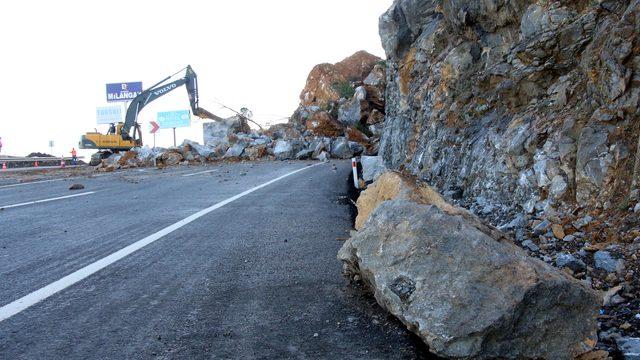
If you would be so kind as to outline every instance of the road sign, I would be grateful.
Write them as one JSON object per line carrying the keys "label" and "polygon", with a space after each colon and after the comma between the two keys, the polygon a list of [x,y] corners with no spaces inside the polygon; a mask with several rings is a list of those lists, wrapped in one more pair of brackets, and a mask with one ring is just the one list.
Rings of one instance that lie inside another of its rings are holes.
{"label": "road sign", "polygon": [[142,92],[142,82],[129,82],[125,83],[116,83],[106,84],[106,90],[107,102],[111,102],[128,101],[132,100]]}
{"label": "road sign", "polygon": [[157,117],[157,122],[160,128],[169,128],[190,127],[190,120],[191,116],[190,111],[186,110],[179,110],[181,111],[158,112]]}
{"label": "road sign", "polygon": [[160,128],[160,127],[157,122],[154,121],[150,121],[151,128],[150,132],[151,134],[155,134]]}
{"label": "road sign", "polygon": [[122,107],[119,105],[113,105],[115,106],[96,107],[96,114],[97,124],[108,124],[120,122],[122,121]]}

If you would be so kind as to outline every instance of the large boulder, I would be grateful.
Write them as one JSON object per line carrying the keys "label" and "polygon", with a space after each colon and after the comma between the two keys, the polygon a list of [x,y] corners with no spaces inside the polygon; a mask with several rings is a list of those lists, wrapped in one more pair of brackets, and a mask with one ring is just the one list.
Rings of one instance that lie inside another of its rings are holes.
{"label": "large boulder", "polygon": [[156,158],[156,163],[158,167],[174,166],[182,162],[184,158],[182,154],[181,149],[177,148],[170,148]]}
{"label": "large boulder", "polygon": [[350,81],[361,81],[370,74],[376,64],[383,60],[380,58],[365,51],[359,51],[335,64],[335,67],[340,74],[346,79]]}
{"label": "large boulder", "polygon": [[122,155],[118,154],[113,154],[108,157],[109,158],[102,159],[101,164],[96,167],[99,171],[107,172],[111,172],[121,168],[121,166],[119,162],[122,157]]}
{"label": "large boulder", "polygon": [[244,119],[239,116],[234,116],[221,121],[207,122],[203,124],[203,135],[204,143],[215,146],[228,135],[234,133],[249,133],[251,130]]}
{"label": "large boulder", "polygon": [[436,191],[432,187],[413,178],[405,176],[393,171],[386,171],[379,176],[377,180],[361,193],[357,201],[357,206],[358,212],[355,223],[355,229],[358,230],[362,229],[372,211],[385,201],[397,199],[403,199],[422,204],[431,204],[435,205],[450,215],[455,215],[463,217],[466,221],[490,236],[494,238],[501,238],[505,235],[499,231],[494,227],[489,225],[485,225],[478,217],[465,209],[451,205]]}
{"label": "large boulder", "polygon": [[509,358],[571,359],[592,349],[597,341],[596,326],[601,297],[585,285],[541,261],[531,258],[522,250],[508,241],[501,241],[488,235],[459,215],[453,215],[433,204],[421,204],[408,200],[399,198],[383,202],[375,209],[362,229],[344,244],[337,257],[344,262],[346,274],[363,280],[374,292],[376,300],[426,342],[431,352],[445,357],[482,359]]}
{"label": "large boulder", "polygon": [[362,177],[365,182],[369,182],[377,180],[386,170],[386,168],[382,159],[381,156],[361,156],[362,172]]}
{"label": "large boulder", "polygon": [[344,125],[335,119],[331,117],[329,113],[325,111],[318,111],[310,116],[306,122],[306,129],[316,136],[320,136],[335,137],[343,135],[345,130]]}
{"label": "large boulder", "polygon": [[338,121],[346,126],[355,126],[368,118],[368,103],[366,100],[366,90],[362,87],[358,87],[355,92],[352,98],[340,105],[338,109]]}
{"label": "large boulder", "polygon": [[243,142],[237,142],[230,147],[229,147],[223,157],[225,159],[235,160],[239,160],[242,156],[244,151],[247,146],[247,144]]}
{"label": "large boulder", "polygon": [[321,64],[314,67],[308,76],[305,87],[301,93],[300,97],[301,101],[301,109],[311,106],[325,107],[336,102],[341,98],[347,98],[351,96],[349,93],[353,91],[352,82],[361,82],[370,74],[374,67],[381,59],[364,51],[360,51],[335,64]]}
{"label": "large boulder", "polygon": [[386,67],[382,64],[377,64],[368,76],[364,79],[364,88],[366,91],[366,99],[377,109],[384,112],[385,100],[386,78]]}
{"label": "large boulder", "polygon": [[184,153],[189,152],[200,158],[205,159],[209,159],[215,156],[215,148],[211,146],[204,146],[194,141],[189,140],[185,139],[181,146],[183,150],[183,157],[187,158]]}
{"label": "large boulder", "polygon": [[273,150],[275,157],[279,160],[283,160],[292,159],[296,153],[294,148],[292,144],[288,141],[284,140],[278,140],[275,145]]}
{"label": "large boulder", "polygon": [[339,137],[335,138],[331,144],[331,155],[336,158],[345,159],[351,158],[353,156],[353,152],[351,149],[349,141],[346,137]]}

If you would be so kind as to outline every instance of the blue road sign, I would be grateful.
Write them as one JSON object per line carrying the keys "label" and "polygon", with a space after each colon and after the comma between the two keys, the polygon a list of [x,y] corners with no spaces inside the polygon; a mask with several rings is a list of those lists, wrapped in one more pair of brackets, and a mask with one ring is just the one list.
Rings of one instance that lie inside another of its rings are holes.
{"label": "blue road sign", "polygon": [[118,83],[106,84],[106,88],[107,102],[111,102],[128,101],[132,100],[142,92],[142,82],[129,82],[125,83]]}
{"label": "blue road sign", "polygon": [[189,127],[190,125],[191,116],[190,111],[186,110],[179,110],[181,111],[158,112],[157,117],[157,122],[160,127],[164,129],[169,128]]}

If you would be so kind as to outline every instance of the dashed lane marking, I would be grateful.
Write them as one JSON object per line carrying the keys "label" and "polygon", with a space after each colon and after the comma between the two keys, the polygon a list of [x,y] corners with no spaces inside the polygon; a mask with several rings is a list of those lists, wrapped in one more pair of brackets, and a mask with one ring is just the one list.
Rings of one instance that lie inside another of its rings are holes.
{"label": "dashed lane marking", "polygon": [[4,306],[0,307],[0,322],[5,320],[23,311],[57,293],[75,284],[121,259],[204,216],[232,202],[292,175],[324,163],[317,163],[288,173],[238,194],[195,213],[146,237],[68,275]]}
{"label": "dashed lane marking", "polygon": [[48,202],[54,201],[71,198],[93,194],[96,192],[94,191],[89,191],[91,192],[86,192],[82,193],[59,197],[51,198],[20,203],[8,205],[0,206],[0,210],[19,207],[29,205]]}

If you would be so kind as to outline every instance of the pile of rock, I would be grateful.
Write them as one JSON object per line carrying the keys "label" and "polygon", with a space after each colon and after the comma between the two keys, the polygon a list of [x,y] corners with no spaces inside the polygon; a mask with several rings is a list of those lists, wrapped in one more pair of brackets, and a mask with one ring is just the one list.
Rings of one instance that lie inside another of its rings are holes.
{"label": "pile of rock", "polygon": [[298,131],[306,136],[337,138],[344,137],[349,141],[357,143],[363,148],[362,152],[367,155],[377,155],[380,137],[384,120],[385,104],[386,72],[386,63],[381,59],[364,51],[360,51],[335,64],[321,64],[314,67],[307,79],[305,87],[301,93],[299,106],[290,119],[290,123]]}

